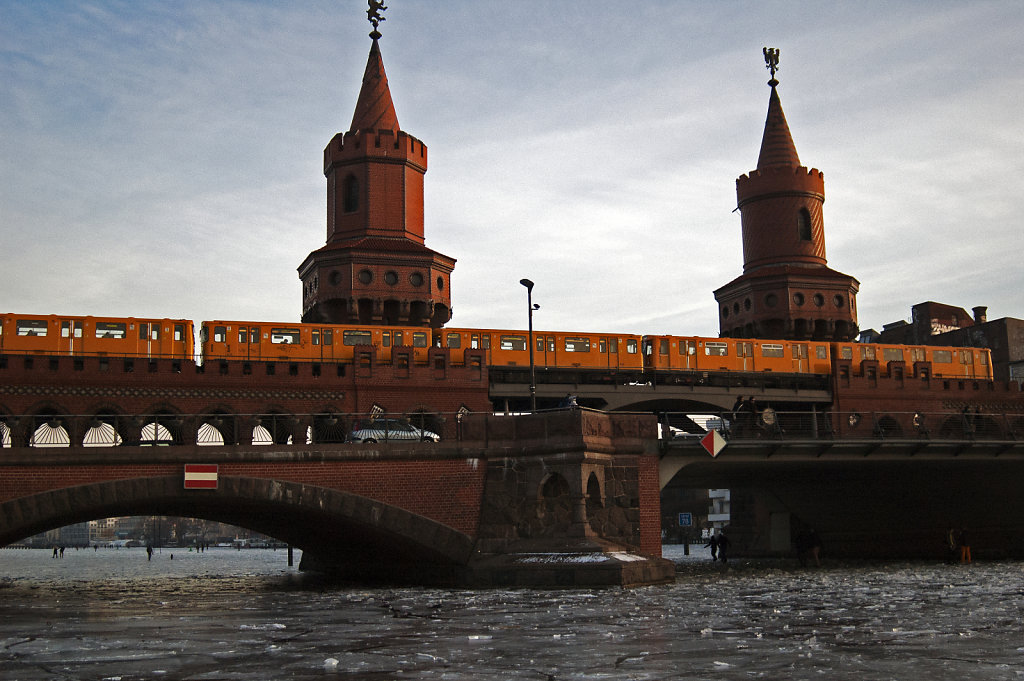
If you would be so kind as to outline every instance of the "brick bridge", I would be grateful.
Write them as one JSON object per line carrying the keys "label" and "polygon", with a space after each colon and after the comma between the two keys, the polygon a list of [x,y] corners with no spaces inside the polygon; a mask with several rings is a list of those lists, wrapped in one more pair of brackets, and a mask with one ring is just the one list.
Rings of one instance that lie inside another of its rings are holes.
{"label": "brick bridge", "polygon": [[[674,566],[661,558],[657,441],[655,417],[573,410],[519,417],[468,416],[461,422],[461,439],[441,443],[280,445],[64,447],[11,447],[0,450],[0,545],[52,528],[96,518],[126,515],[173,515],[222,521],[254,529],[303,549],[303,568],[319,568],[350,579],[485,586],[635,584],[658,583],[674,579]],[[183,470],[186,463],[218,463],[217,490],[184,489]]]}

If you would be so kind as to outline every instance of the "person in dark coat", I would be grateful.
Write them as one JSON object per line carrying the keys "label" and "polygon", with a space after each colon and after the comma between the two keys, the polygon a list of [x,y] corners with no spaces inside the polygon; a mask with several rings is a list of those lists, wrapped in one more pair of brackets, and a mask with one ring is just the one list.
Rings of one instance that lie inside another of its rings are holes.
{"label": "person in dark coat", "polygon": [[723,529],[718,536],[718,558],[723,564],[723,565],[727,563],[728,550],[731,542],[726,535],[724,529]]}
{"label": "person in dark coat", "polygon": [[706,548],[710,548],[711,556],[713,562],[717,561],[718,543],[718,539],[713,533],[708,542],[704,545]]}

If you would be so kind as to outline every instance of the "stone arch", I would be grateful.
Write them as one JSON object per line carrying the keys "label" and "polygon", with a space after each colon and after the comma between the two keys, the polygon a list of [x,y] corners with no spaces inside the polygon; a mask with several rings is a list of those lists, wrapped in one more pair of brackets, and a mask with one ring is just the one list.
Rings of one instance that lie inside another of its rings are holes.
{"label": "stone arch", "polygon": [[83,426],[84,431],[81,443],[82,447],[101,447],[120,446],[124,444],[124,440],[118,429],[120,415],[113,407],[104,407],[94,411],[92,416]]}
{"label": "stone arch", "polygon": [[473,541],[468,535],[409,511],[354,494],[296,482],[236,476],[221,476],[217,490],[184,490],[180,475],[105,481],[30,495],[0,503],[0,545],[5,545],[50,529],[98,518],[131,515],[168,515],[216,520],[252,529],[286,542],[319,558],[321,563],[330,564],[355,548],[364,547],[359,559],[408,561],[411,567],[425,560],[428,564],[466,565],[473,551]]}
{"label": "stone arch", "polygon": [[896,419],[892,415],[884,414],[877,418],[875,425],[875,435],[885,438],[898,437],[902,435],[902,428]]}
{"label": "stone arch", "polygon": [[569,481],[562,475],[558,473],[548,473],[540,482],[537,498],[537,514],[541,527],[541,534],[565,533],[572,524],[573,518],[572,488]]}
{"label": "stone arch", "polygon": [[253,444],[261,445],[278,444],[287,444],[293,439],[293,435],[299,425],[299,420],[291,413],[277,406],[273,406],[252,418],[252,436]]}
{"label": "stone arch", "polygon": [[239,420],[229,409],[222,407],[217,407],[200,416],[196,424],[196,444],[205,446],[232,445],[238,444],[240,438],[239,425]]}

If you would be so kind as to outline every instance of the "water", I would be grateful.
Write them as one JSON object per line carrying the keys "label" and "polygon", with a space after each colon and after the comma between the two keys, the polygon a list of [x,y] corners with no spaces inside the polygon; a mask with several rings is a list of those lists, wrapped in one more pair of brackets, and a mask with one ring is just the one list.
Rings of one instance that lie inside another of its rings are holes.
{"label": "water", "polygon": [[60,679],[135,680],[425,679],[650,680],[677,679],[1024,679],[1024,563],[1008,562],[955,566],[931,563],[847,564],[801,569],[794,562],[732,562],[727,571],[711,564],[702,548],[685,557],[675,545],[665,551],[681,568],[677,584],[629,590],[484,590],[330,588],[308,580],[287,565],[286,551],[213,549],[201,554],[165,549],[148,562],[143,549],[68,550],[61,561],[40,550],[0,550],[0,679],[23,681]]}

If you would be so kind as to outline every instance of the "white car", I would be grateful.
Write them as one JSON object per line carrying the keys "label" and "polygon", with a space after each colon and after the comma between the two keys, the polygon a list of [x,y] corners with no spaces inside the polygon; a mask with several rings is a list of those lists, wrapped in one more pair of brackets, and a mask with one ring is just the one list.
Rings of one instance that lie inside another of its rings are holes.
{"label": "white car", "polygon": [[396,440],[412,441],[437,442],[441,439],[439,435],[430,431],[418,429],[402,419],[375,419],[359,427],[350,434],[348,438],[349,442],[366,443],[372,443]]}

